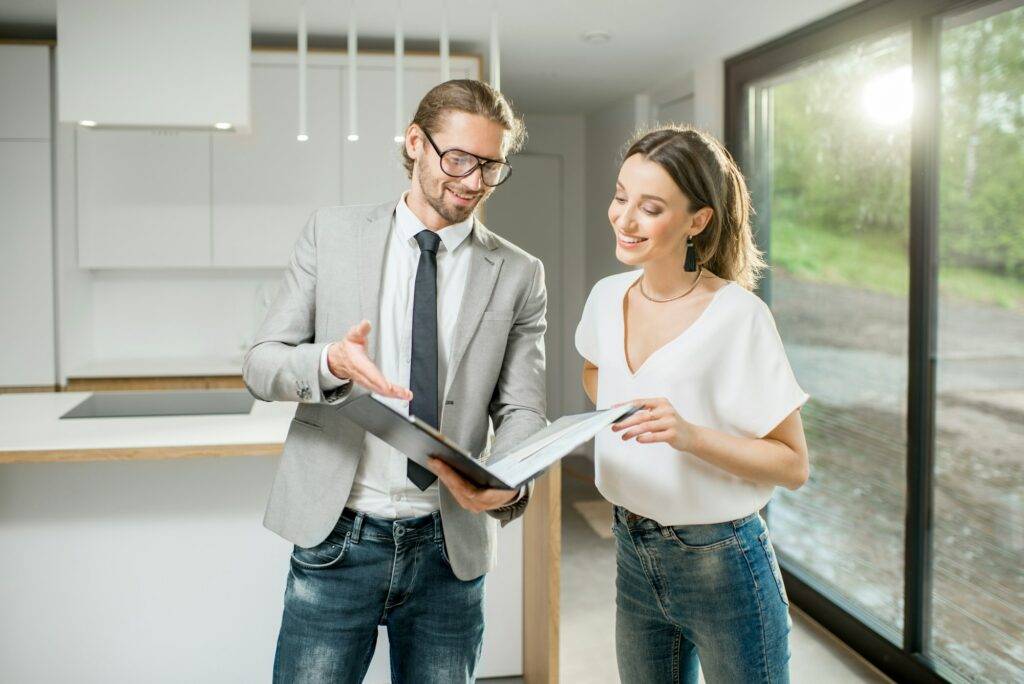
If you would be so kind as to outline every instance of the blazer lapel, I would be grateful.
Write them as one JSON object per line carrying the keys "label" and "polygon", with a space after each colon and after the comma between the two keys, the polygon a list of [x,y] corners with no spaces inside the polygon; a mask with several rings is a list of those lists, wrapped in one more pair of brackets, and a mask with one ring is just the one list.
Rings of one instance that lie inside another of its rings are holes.
{"label": "blazer lapel", "polygon": [[356,267],[359,274],[359,301],[361,318],[370,321],[371,331],[367,347],[368,356],[373,360],[379,344],[379,320],[380,304],[379,299],[387,240],[397,202],[388,202],[377,207],[359,227],[357,251],[358,257]]}
{"label": "blazer lapel", "polygon": [[493,254],[496,244],[485,227],[477,220],[472,233],[472,241],[470,246],[473,250],[462,303],[456,323],[453,344],[442,401],[458,372],[460,364],[470,341],[478,328],[484,312],[489,302],[503,262],[503,258]]}

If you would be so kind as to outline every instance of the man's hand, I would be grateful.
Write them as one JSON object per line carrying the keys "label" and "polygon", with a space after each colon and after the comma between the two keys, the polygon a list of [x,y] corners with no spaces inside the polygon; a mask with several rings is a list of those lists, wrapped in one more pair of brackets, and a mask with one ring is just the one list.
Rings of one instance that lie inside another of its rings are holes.
{"label": "man's hand", "polygon": [[480,488],[465,478],[441,460],[436,458],[430,458],[428,462],[429,469],[436,474],[464,509],[477,513],[500,508],[510,503],[519,493],[515,490],[490,489]]}
{"label": "man's hand", "polygon": [[370,321],[365,320],[351,328],[343,339],[330,345],[327,358],[328,367],[331,373],[340,379],[348,379],[365,388],[379,395],[407,401],[411,400],[412,394],[407,388],[389,382],[369,358],[366,351],[367,345],[367,336],[371,329]]}

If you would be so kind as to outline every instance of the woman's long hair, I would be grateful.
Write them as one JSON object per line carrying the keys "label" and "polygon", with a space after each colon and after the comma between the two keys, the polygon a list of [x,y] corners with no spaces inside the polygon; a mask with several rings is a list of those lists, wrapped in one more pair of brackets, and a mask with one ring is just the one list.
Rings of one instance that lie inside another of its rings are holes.
{"label": "woman's long hair", "polygon": [[743,176],[729,153],[719,141],[712,136],[688,125],[669,125],[647,132],[641,132],[630,145],[623,160],[638,154],[662,167],[689,200],[691,213],[710,206],[714,214],[705,229],[693,238],[697,263],[718,276],[738,283],[749,291],[755,288],[761,273],[767,266],[760,251],[754,242],[750,220],[752,208],[748,190]]}

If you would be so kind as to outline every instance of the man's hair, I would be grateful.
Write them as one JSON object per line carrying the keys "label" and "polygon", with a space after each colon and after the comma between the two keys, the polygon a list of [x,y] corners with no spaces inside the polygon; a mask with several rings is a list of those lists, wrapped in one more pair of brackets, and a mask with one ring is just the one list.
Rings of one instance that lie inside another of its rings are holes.
{"label": "man's hair", "polygon": [[[521,149],[526,139],[526,132],[523,120],[516,116],[507,98],[501,93],[487,84],[477,80],[459,79],[445,82],[432,88],[422,99],[410,124],[432,133],[442,127],[444,114],[450,111],[459,111],[484,117],[502,126],[505,130],[503,149],[506,155],[514,154]],[[411,179],[414,161],[408,154],[403,143],[402,148],[403,165]]]}

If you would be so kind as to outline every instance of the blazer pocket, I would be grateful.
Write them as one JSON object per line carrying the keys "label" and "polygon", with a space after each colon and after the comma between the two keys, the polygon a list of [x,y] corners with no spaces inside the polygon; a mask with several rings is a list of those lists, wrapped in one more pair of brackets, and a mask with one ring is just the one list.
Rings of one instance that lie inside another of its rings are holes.
{"label": "blazer pocket", "polygon": [[511,321],[513,317],[514,313],[512,310],[490,310],[484,312],[482,320]]}

